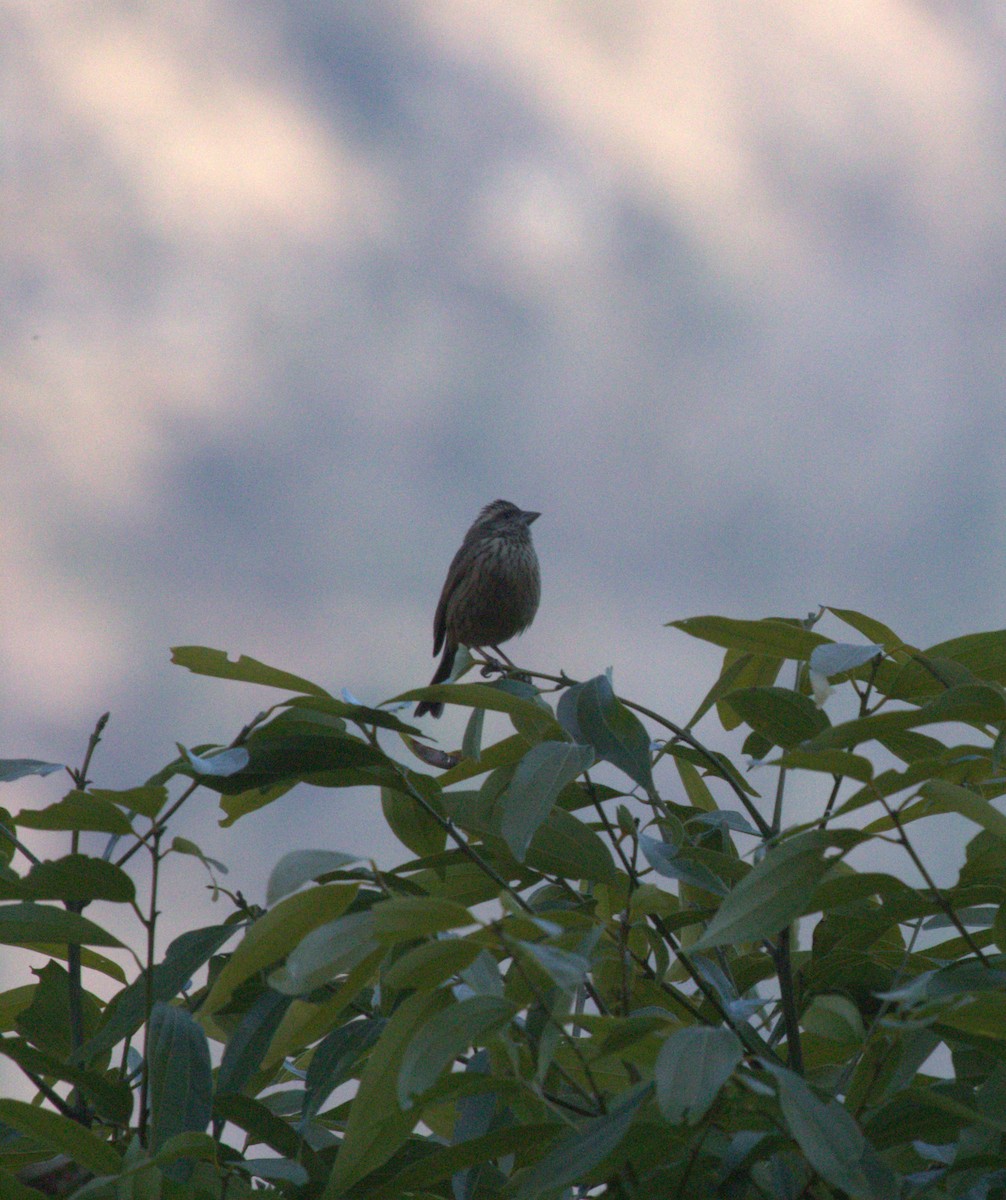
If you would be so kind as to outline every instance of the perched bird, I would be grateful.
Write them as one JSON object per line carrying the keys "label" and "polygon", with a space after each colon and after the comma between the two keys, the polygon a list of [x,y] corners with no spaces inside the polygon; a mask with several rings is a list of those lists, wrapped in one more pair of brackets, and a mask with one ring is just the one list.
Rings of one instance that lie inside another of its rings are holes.
{"label": "perched bird", "polygon": [[[509,501],[497,500],[484,507],[466,535],[449,568],[434,618],[434,656],[443,648],[443,655],[430,683],[436,685],[449,677],[459,644],[474,649],[488,647],[505,659],[498,646],[530,626],[538,607],[540,595],[539,563],[531,539],[530,526],[540,513],[522,510]],[[439,718],[444,704],[425,700],[416,706],[416,717],[429,713]]]}

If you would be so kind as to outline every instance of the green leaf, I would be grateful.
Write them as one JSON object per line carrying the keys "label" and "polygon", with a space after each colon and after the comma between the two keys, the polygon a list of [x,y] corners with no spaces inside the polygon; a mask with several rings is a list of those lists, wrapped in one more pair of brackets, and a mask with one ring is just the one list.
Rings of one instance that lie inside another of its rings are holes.
{"label": "green leaf", "polygon": [[44,904],[27,902],[0,905],[0,943],[12,945],[28,945],[40,943],[51,943],[110,946],[118,947],[122,945],[119,940],[83,916]]}
{"label": "green leaf", "polygon": [[791,689],[779,687],[747,688],[730,693],[725,700],[753,730],[775,744],[787,749],[794,747],[818,734],[830,725],[827,715],[808,698]]}
{"label": "green leaf", "polygon": [[692,636],[727,649],[778,658],[807,660],[816,646],[826,643],[829,639],[795,624],[776,618],[770,618],[754,621],[712,616],[700,616],[666,623]]}
{"label": "green leaf", "polygon": [[418,1107],[403,1112],[398,1101],[398,1077],[403,1058],[416,1033],[436,1014],[452,1003],[452,997],[441,991],[430,993],[418,992],[404,1000],[395,1011],[370,1055],[349,1113],[345,1134],[322,1200],[339,1200],[350,1186],[384,1164],[403,1143],[420,1117]]}
{"label": "green leaf", "polygon": [[58,1113],[13,1099],[0,1099],[0,1121],[30,1138],[34,1139],[55,1153],[65,1154],[86,1169],[102,1175],[116,1175],[121,1165],[121,1157],[113,1147],[77,1122]]}
{"label": "green leaf", "polygon": [[274,867],[270,875],[267,887],[266,904],[270,908],[285,896],[299,889],[303,884],[360,860],[360,856],[342,852],[319,849],[294,851],[285,854]]}
{"label": "green leaf", "polygon": [[658,1104],[665,1119],[676,1124],[684,1121],[690,1125],[696,1124],[707,1112],[743,1056],[743,1047],[737,1035],[730,1029],[699,1026],[692,1026],[675,1031],[664,1041],[654,1066],[654,1077]]}
{"label": "green leaf", "polygon": [[925,660],[937,663],[937,669],[941,660],[957,664],[976,678],[1006,684],[1006,629],[966,635],[937,644],[921,652],[920,657],[923,661],[907,662],[896,678],[892,694],[906,698],[936,693],[943,690],[941,682],[924,664]]}
{"label": "green leaf", "polygon": [[11,781],[28,776],[34,775],[45,776],[64,769],[64,765],[31,759],[11,759],[7,760],[0,760],[0,782]]}
{"label": "green leaf", "polygon": [[[1006,840],[1006,816],[981,795],[969,789],[942,779],[933,779],[922,785],[918,791],[923,798],[921,805],[931,812],[941,813],[956,812],[986,829],[997,838]],[[920,805],[915,803],[907,812],[914,813]]]}
{"label": "green leaf", "polygon": [[26,877],[20,880],[7,880],[0,877],[0,899],[57,900],[68,902],[89,902],[95,900],[128,903],[134,898],[135,888],[132,880],[122,869],[104,860],[80,854],[71,854],[57,860],[47,860],[33,864]]}
{"label": "green leaf", "polygon": [[844,852],[863,838],[854,831],[810,831],[788,838],[769,849],[765,856],[730,892],[693,949],[699,950],[775,936],[805,911],[808,899],[832,863],[825,857],[826,851],[838,847]]}
{"label": "green leaf", "polygon": [[440,786],[433,777],[411,773],[407,780],[399,780],[396,786],[386,786],[381,789],[382,812],[392,832],[412,853],[421,858],[440,853],[446,846],[446,830],[422,806],[408,789],[408,783],[421,795],[434,810],[442,815],[443,805]]}
{"label": "green leaf", "polygon": [[375,708],[357,703],[352,703],[329,697],[320,698],[313,696],[298,696],[282,702],[280,706],[294,710],[301,709],[338,717],[364,727],[375,727],[388,729],[399,733],[418,735],[421,731],[415,726],[404,722],[392,713],[379,708]]}
{"label": "green leaf", "polygon": [[827,610],[843,621],[872,642],[881,643],[889,650],[901,647],[904,642],[890,628],[878,621],[854,610],[829,606]]}
{"label": "green leaf", "polygon": [[527,723],[537,731],[542,738],[561,739],[562,729],[546,705],[542,702],[525,698],[494,684],[461,684],[451,683],[414,689],[395,697],[395,701],[433,700],[462,706],[506,713],[516,720]]}
{"label": "green leaf", "polygon": [[968,995],[966,1004],[950,1003],[939,1014],[939,1026],[948,1026],[981,1037],[1000,1042],[1006,1040],[1006,997],[1001,990]]}
{"label": "green leaf", "polygon": [[75,790],[59,801],[40,810],[23,810],[14,818],[20,827],[42,830],[73,831],[92,831],[123,835],[132,833],[132,827],[128,819],[115,804],[92,794]]}
{"label": "green leaf", "polygon": [[155,819],[168,799],[167,789],[162,786],[145,785],[123,790],[97,789],[90,789],[87,794],[98,799],[114,804],[151,819]]}
{"label": "green leaf", "polygon": [[382,975],[383,986],[395,990],[406,989],[411,990],[432,988],[460,972],[470,965],[479,954],[480,948],[476,942],[458,938],[449,938],[426,942],[408,951],[399,958]]}
{"label": "green leaf", "polygon": [[639,837],[640,848],[649,865],[661,876],[674,879],[701,889],[717,896],[725,896],[728,890],[723,881],[703,864],[689,857],[687,850],[683,852],[672,844],[663,842],[644,834]]}
{"label": "green leaf", "polygon": [[[49,1081],[61,1080],[71,1084],[79,1090],[102,1118],[110,1123],[127,1125],[133,1110],[133,1093],[126,1082],[97,1071],[90,1071],[67,1065],[62,1047],[70,1045],[70,1032],[66,1019],[68,990],[63,988],[64,1003],[58,1017],[63,1022],[59,1028],[50,1023],[40,1040],[47,1046],[45,1050],[37,1049],[21,1038],[0,1037],[0,1052],[21,1066],[24,1070]],[[22,1014],[24,1021],[19,1020],[19,1026],[30,1023],[27,1012]],[[50,963],[43,971],[54,970],[54,964]],[[92,1009],[96,1008],[92,998],[88,997]]]}
{"label": "green leaf", "polygon": [[738,723],[735,713],[719,703],[723,697],[731,691],[750,686],[766,686],[774,683],[784,660],[780,658],[768,658],[758,655],[727,651],[724,657],[724,662],[719,676],[685,726],[691,730],[715,704],[722,724],[728,731]]}
{"label": "green leaf", "polygon": [[595,754],[590,747],[577,745],[569,742],[543,741],[532,747],[518,765],[508,786],[496,802],[500,817],[501,833],[518,862],[523,862],[534,834],[546,819],[560,793],[570,783],[593,764]]}
{"label": "green leaf", "polygon": [[358,891],[358,885],[328,884],[287,897],[249,927],[242,941],[222,968],[200,1010],[203,1015],[213,1013],[227,1003],[236,988],[246,980],[284,957],[292,946],[296,946],[303,936],[344,912]]}
{"label": "green leaf", "polygon": [[353,1077],[358,1064],[379,1038],[387,1023],[384,1018],[371,1018],[353,1021],[334,1030],[324,1038],[314,1051],[307,1072],[302,1119],[309,1120],[319,1111],[333,1090]]}
{"label": "green leaf", "polygon": [[201,1132],[206,1129],[212,1114],[213,1079],[208,1044],[204,1033],[186,1009],[159,1002],[155,1004],[151,1014],[147,1050],[151,1123],[150,1146],[154,1153],[175,1136],[187,1132]]}
{"label": "green leaf", "polygon": [[[387,767],[387,755],[358,738],[335,729],[316,728],[309,731],[284,732],[290,727],[281,723],[282,717],[253,732],[244,748],[249,752],[249,763],[244,769],[226,776],[198,775],[203,786],[226,795],[237,795],[253,789],[265,789],[292,782],[305,781],[322,786],[343,786],[347,783],[380,782],[380,774],[367,773]],[[351,772],[348,778],[341,777],[340,772]],[[195,774],[189,767],[185,773]]]}
{"label": "green leaf", "polygon": [[555,806],[535,833],[525,856],[525,865],[533,870],[569,879],[599,882],[610,880],[615,872],[614,862],[607,846],[597,834],[572,814]]}
{"label": "green leaf", "polygon": [[[179,936],[169,945],[162,962],[154,967],[151,985],[151,998],[154,1002],[171,1000],[186,986],[196,971],[232,937],[241,930],[235,925],[217,925],[189,931]],[[147,1000],[146,974],[142,974],[113,998],[105,1009],[103,1025],[78,1053],[82,1061],[88,1061],[106,1052],[139,1029],[145,1019]]]}
{"label": "green leaf", "polygon": [[274,971],[270,977],[271,986],[287,994],[296,995],[304,994],[342,974],[349,972],[371,955],[378,945],[374,937],[374,918],[371,910],[349,913],[313,929],[304,936],[288,955],[285,966]]}
{"label": "green leaf", "polygon": [[770,765],[821,772],[853,779],[859,782],[868,783],[873,779],[873,764],[868,758],[841,750],[831,750],[809,751],[797,748],[787,751]]}
{"label": "green leaf", "polygon": [[578,1131],[564,1138],[533,1165],[515,1177],[516,1189],[513,1193],[513,1200],[539,1200],[543,1195],[580,1182],[620,1146],[629,1130],[637,1109],[651,1095],[653,1084],[643,1084],[629,1091],[605,1115],[585,1121]]}
{"label": "green leaf", "polygon": [[900,1192],[894,1174],[869,1144],[853,1118],[843,1106],[834,1100],[827,1103],[821,1102],[800,1077],[766,1060],[763,1065],[776,1077],[781,1111],[791,1134],[812,1167],[826,1182],[861,1200],[888,1200]]}
{"label": "green leaf", "polygon": [[559,989],[570,994],[581,985],[591,965],[590,960],[581,954],[543,943],[535,943],[523,941],[518,943],[523,953],[533,959],[547,974]]}
{"label": "green leaf", "polygon": [[846,996],[839,994],[817,994],[803,1012],[802,1023],[806,1031],[818,1037],[850,1046],[860,1045],[865,1039],[865,1030],[859,1009]]}
{"label": "green leaf", "polygon": [[196,646],[181,646],[172,648],[172,662],[188,669],[195,674],[246,682],[331,699],[330,694],[318,685],[286,671],[271,667],[252,658],[242,655],[233,663],[225,651]]}
{"label": "green leaf", "polygon": [[[66,1017],[70,1009],[70,979],[68,971],[51,959],[43,967],[34,969],[38,979],[30,1005],[17,1013],[16,1024],[17,1031],[42,1050],[61,1059],[69,1055],[72,1048],[72,1034]],[[94,997],[85,992],[81,998],[82,1004],[83,1032],[85,1036],[92,1031],[100,1010]]]}
{"label": "green leaf", "polygon": [[213,1106],[213,1117],[235,1124],[247,1134],[249,1144],[263,1144],[288,1158],[302,1157],[306,1163],[313,1165],[313,1152],[303,1142],[295,1129],[263,1103],[251,1097],[233,1093],[223,1096],[219,1096]]}
{"label": "green leaf", "polygon": [[376,1200],[398,1200],[402,1197],[428,1193],[422,1190],[472,1167],[479,1167],[514,1154],[525,1161],[537,1158],[553,1143],[564,1127],[553,1123],[542,1122],[504,1127],[459,1141],[449,1146],[439,1146],[392,1177],[386,1184],[374,1185],[374,1190],[368,1189],[368,1196]]}
{"label": "green leaf", "polygon": [[462,742],[462,755],[464,759],[478,761],[481,755],[481,750],[485,719],[485,709],[475,708],[471,712],[466,727]]}
{"label": "green leaf", "polygon": [[576,688],[576,720],[582,738],[593,747],[598,756],[613,764],[650,792],[654,789],[650,754],[650,738],[641,722],[614,694],[610,681],[605,674],[594,678]]}
{"label": "green leaf", "polygon": [[480,924],[466,907],[453,901],[432,896],[417,897],[396,897],[376,903],[371,910],[374,935],[380,940],[393,942],[413,940],[443,931]]}
{"label": "green leaf", "polygon": [[36,1188],[27,1186],[19,1181],[16,1176],[4,1168],[0,1168],[0,1194],[7,1200],[37,1200],[42,1193]]}
{"label": "green leaf", "polygon": [[460,1001],[437,1013],[417,1029],[403,1056],[398,1076],[397,1101],[402,1110],[410,1109],[416,1098],[428,1091],[459,1055],[510,1021],[516,1010],[514,1003],[501,997],[477,995]]}
{"label": "green leaf", "polygon": [[851,747],[870,740],[885,740],[890,737],[923,725],[958,721],[980,723],[997,722],[1006,718],[1006,704],[1001,693],[992,686],[967,684],[945,690],[921,707],[858,718],[825,729],[801,748],[810,751],[832,748]]}
{"label": "green leaf", "polygon": [[273,1037],[293,1000],[267,987],[258,997],[244,1015],[227,1042],[218,1072],[216,1088],[218,1096],[232,1092],[241,1092],[261,1066]]}

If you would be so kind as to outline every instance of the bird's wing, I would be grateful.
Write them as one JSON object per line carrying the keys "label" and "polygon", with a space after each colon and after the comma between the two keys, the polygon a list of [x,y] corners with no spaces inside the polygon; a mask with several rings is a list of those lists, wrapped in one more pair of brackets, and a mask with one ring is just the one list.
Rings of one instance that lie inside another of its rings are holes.
{"label": "bird's wing", "polygon": [[434,620],[434,638],[433,655],[438,654],[444,643],[446,632],[446,619],[449,602],[464,572],[464,565],[468,560],[470,556],[466,542],[459,548],[452,561],[438,603]]}

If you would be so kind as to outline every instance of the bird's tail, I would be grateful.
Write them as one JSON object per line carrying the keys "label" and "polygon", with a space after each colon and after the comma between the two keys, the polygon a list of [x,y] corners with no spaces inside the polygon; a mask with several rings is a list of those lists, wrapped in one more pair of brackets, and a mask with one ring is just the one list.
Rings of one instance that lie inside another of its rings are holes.
{"label": "bird's tail", "polygon": [[[430,682],[431,686],[442,682],[449,677],[453,668],[454,659],[457,649],[457,644],[447,641],[440,661]],[[444,707],[443,702],[422,701],[417,705],[414,716],[418,718],[428,713],[438,719],[442,714]]]}

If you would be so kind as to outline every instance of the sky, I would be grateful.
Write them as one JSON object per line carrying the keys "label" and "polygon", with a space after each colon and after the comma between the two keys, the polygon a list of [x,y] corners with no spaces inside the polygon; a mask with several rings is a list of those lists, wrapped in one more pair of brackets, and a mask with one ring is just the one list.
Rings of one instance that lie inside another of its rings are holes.
{"label": "sky", "polygon": [[[194,676],[169,663],[171,645],[198,644],[249,655],[373,703],[425,682],[432,671],[432,615],[449,560],[479,508],[498,496],[543,513],[534,530],[544,578],[540,615],[510,654],[531,668],[585,678],[612,666],[617,689],[679,721],[687,720],[719,668],[719,655],[664,624],[697,613],[803,616],[825,603],[867,611],[919,646],[1003,624],[1006,251],[1006,11],[1001,2],[752,0],[698,5],[670,0],[367,0],[203,0],[183,5],[0,0],[2,274],[0,474],[2,756],[78,763],[97,716],[112,711],[91,775],[99,787],[131,787],[175,756],[175,743],[224,742],[278,694]],[[193,802],[174,830],[232,867],[226,883],[260,902],[269,868],[285,850],[319,845],[396,860],[374,795],[305,790],[225,831],[211,797]],[[57,776],[6,785],[11,809],[53,803],[66,786]],[[204,880],[189,859],[170,866],[168,885],[185,890],[183,929]],[[434,727],[445,746],[458,745],[458,719]]]}

